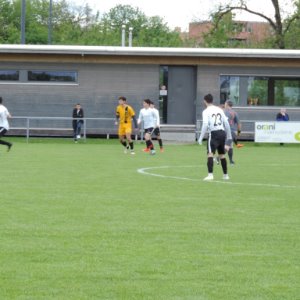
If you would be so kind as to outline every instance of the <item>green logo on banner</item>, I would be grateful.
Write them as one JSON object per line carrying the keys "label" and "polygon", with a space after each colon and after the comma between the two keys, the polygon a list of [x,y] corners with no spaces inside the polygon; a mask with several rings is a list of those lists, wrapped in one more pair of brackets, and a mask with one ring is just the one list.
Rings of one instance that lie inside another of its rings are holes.
{"label": "green logo on banner", "polygon": [[300,132],[296,132],[298,133],[295,133],[295,139],[298,141],[300,141]]}

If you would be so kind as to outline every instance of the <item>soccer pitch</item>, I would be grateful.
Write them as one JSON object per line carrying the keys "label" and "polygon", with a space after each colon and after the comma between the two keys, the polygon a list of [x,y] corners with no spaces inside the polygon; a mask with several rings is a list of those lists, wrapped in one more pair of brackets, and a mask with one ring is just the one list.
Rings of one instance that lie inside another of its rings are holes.
{"label": "soccer pitch", "polygon": [[0,249],[0,299],[166,299],[218,299],[222,300],[261,299],[300,299],[300,204],[299,145],[273,145],[246,143],[244,148],[234,150],[235,166],[228,166],[230,181],[222,181],[221,166],[214,166],[215,181],[204,183],[202,179],[207,175],[205,145],[165,145],[165,152],[152,156],[142,152],[144,145],[139,142],[135,143],[136,155],[125,154],[117,140],[107,140],[91,139],[75,144],[69,139],[33,139],[27,144],[24,138],[4,138],[15,143],[9,154],[4,147],[0,147],[1,172]]}

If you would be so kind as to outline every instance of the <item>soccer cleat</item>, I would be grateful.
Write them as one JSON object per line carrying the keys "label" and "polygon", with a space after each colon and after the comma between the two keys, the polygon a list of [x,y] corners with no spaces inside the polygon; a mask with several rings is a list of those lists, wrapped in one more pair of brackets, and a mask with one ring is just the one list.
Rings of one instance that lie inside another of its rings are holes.
{"label": "soccer cleat", "polygon": [[237,148],[241,148],[244,147],[244,144],[237,144]]}
{"label": "soccer cleat", "polygon": [[150,152],[150,155],[155,155],[156,153],[156,152],[153,148]]}
{"label": "soccer cleat", "polygon": [[7,150],[7,152],[9,152],[12,146],[12,144],[10,144],[6,147],[8,147]]}
{"label": "soccer cleat", "polygon": [[129,149],[130,149],[129,145],[127,145],[124,150],[124,152],[126,155]]}
{"label": "soccer cleat", "polygon": [[210,181],[214,179],[214,178],[213,174],[209,173],[208,176],[203,179],[205,181]]}
{"label": "soccer cleat", "polygon": [[135,155],[135,154],[134,150],[131,150],[130,153],[131,155]]}
{"label": "soccer cleat", "polygon": [[229,180],[230,179],[228,174],[223,174],[223,180]]}
{"label": "soccer cleat", "polygon": [[234,161],[230,161],[230,165],[234,165],[236,163]]}
{"label": "soccer cleat", "polygon": [[150,152],[150,149],[149,148],[145,148],[144,150],[143,148],[143,152]]}

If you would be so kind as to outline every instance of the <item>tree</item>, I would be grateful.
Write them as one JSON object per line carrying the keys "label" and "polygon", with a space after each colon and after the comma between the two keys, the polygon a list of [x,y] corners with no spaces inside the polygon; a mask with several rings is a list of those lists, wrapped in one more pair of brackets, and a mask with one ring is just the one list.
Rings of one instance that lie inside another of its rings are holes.
{"label": "tree", "polygon": [[[227,13],[240,10],[241,11],[245,11],[249,13],[260,17],[269,23],[274,32],[273,47],[276,48],[283,49],[286,47],[285,42],[285,37],[290,27],[300,19],[299,9],[297,14],[295,14],[291,17],[283,21],[281,12],[284,10],[284,5],[280,6],[279,0],[270,0],[270,5],[272,5],[274,10],[274,18],[270,18],[265,14],[261,12],[251,9],[247,5],[247,0],[238,0],[239,5],[234,5],[228,4],[224,6],[220,6],[217,13],[219,22]],[[291,0],[293,6],[299,5],[299,0]],[[216,23],[218,26],[218,21]]]}
{"label": "tree", "polygon": [[128,5],[117,5],[104,15],[101,21],[102,27],[107,37],[102,41],[109,45],[120,45],[121,35],[121,28],[123,24],[126,25],[127,31],[129,27],[133,28],[133,40],[132,42],[133,46],[164,47],[177,47],[182,46],[183,43],[178,32],[174,31],[171,31],[159,16],[148,17],[142,12],[138,8],[134,8]]}
{"label": "tree", "polygon": [[[128,5],[118,5],[100,17],[99,12],[93,13],[93,11],[87,4],[83,6],[78,6],[72,5],[70,1],[62,0],[55,0],[52,6],[52,44],[87,45],[92,45],[121,46],[121,28],[124,23],[127,27],[127,35],[129,26],[133,28],[133,46],[152,46],[171,47],[182,46],[182,41],[178,32],[172,31],[167,27],[162,18],[156,16],[148,17],[141,11]],[[26,44],[48,44],[49,0],[26,0]],[[21,0],[0,0],[0,43],[7,44],[16,44],[20,43],[20,38]]]}
{"label": "tree", "polygon": [[211,28],[208,33],[204,33],[203,39],[203,43],[205,47],[221,48],[226,48],[229,46],[233,48],[241,46],[241,45],[238,41],[233,39],[232,37],[239,33],[242,30],[233,23],[233,15],[231,11],[223,15],[222,19],[219,19],[218,13],[212,14],[212,19]]}
{"label": "tree", "polygon": [[[287,27],[289,23],[290,25],[287,30],[285,36],[285,42],[286,48],[293,49],[300,49],[300,38],[299,40],[300,32],[300,20],[298,16],[300,15],[300,0],[296,3],[296,9],[295,13],[286,20],[284,25],[286,27]],[[294,21],[289,21],[290,18],[294,19]],[[286,23],[287,21],[288,23],[287,25]]]}

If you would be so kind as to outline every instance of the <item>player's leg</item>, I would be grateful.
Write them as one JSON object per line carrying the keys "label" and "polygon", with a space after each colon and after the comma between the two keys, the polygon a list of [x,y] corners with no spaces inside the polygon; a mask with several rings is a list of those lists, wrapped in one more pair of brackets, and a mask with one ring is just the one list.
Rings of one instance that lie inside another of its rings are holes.
{"label": "player's leg", "polygon": [[118,131],[119,140],[121,144],[122,144],[125,149],[124,148],[124,153],[127,153],[127,151],[129,148],[129,146],[127,144],[126,137],[126,133],[125,129],[123,125],[120,125]]}
{"label": "player's leg", "polygon": [[161,153],[162,152],[164,151],[163,146],[163,142],[160,134],[160,130],[157,126],[157,128],[155,128],[154,133],[156,135],[159,145]]}
{"label": "player's leg", "polygon": [[208,137],[207,146],[207,165],[208,175],[202,180],[207,181],[209,181],[214,179],[213,174],[213,163],[214,163],[213,159],[215,150],[214,139],[214,138],[210,136]]}
{"label": "player's leg", "polygon": [[145,129],[145,140],[147,148],[148,149],[150,150],[150,154],[155,154],[155,151],[153,143],[151,139],[151,135],[153,132],[153,128],[147,128],[149,129]]}
{"label": "player's leg", "polygon": [[7,131],[4,127],[0,127],[0,144],[7,146],[7,151],[11,151],[10,150],[12,146],[12,143],[6,142],[8,141],[1,140],[1,137],[4,136]]}
{"label": "player's leg", "polygon": [[126,138],[128,142],[131,154],[135,154],[134,149],[134,144],[132,138],[131,139],[132,132],[131,123],[129,127],[129,125],[126,126]]}
{"label": "player's leg", "polygon": [[217,150],[219,154],[220,158],[221,165],[223,172],[223,178],[224,180],[228,180],[229,178],[227,167],[227,162],[225,154],[226,153],[225,146],[226,135],[224,131],[224,136],[222,132],[221,135],[219,138],[219,144]]}

